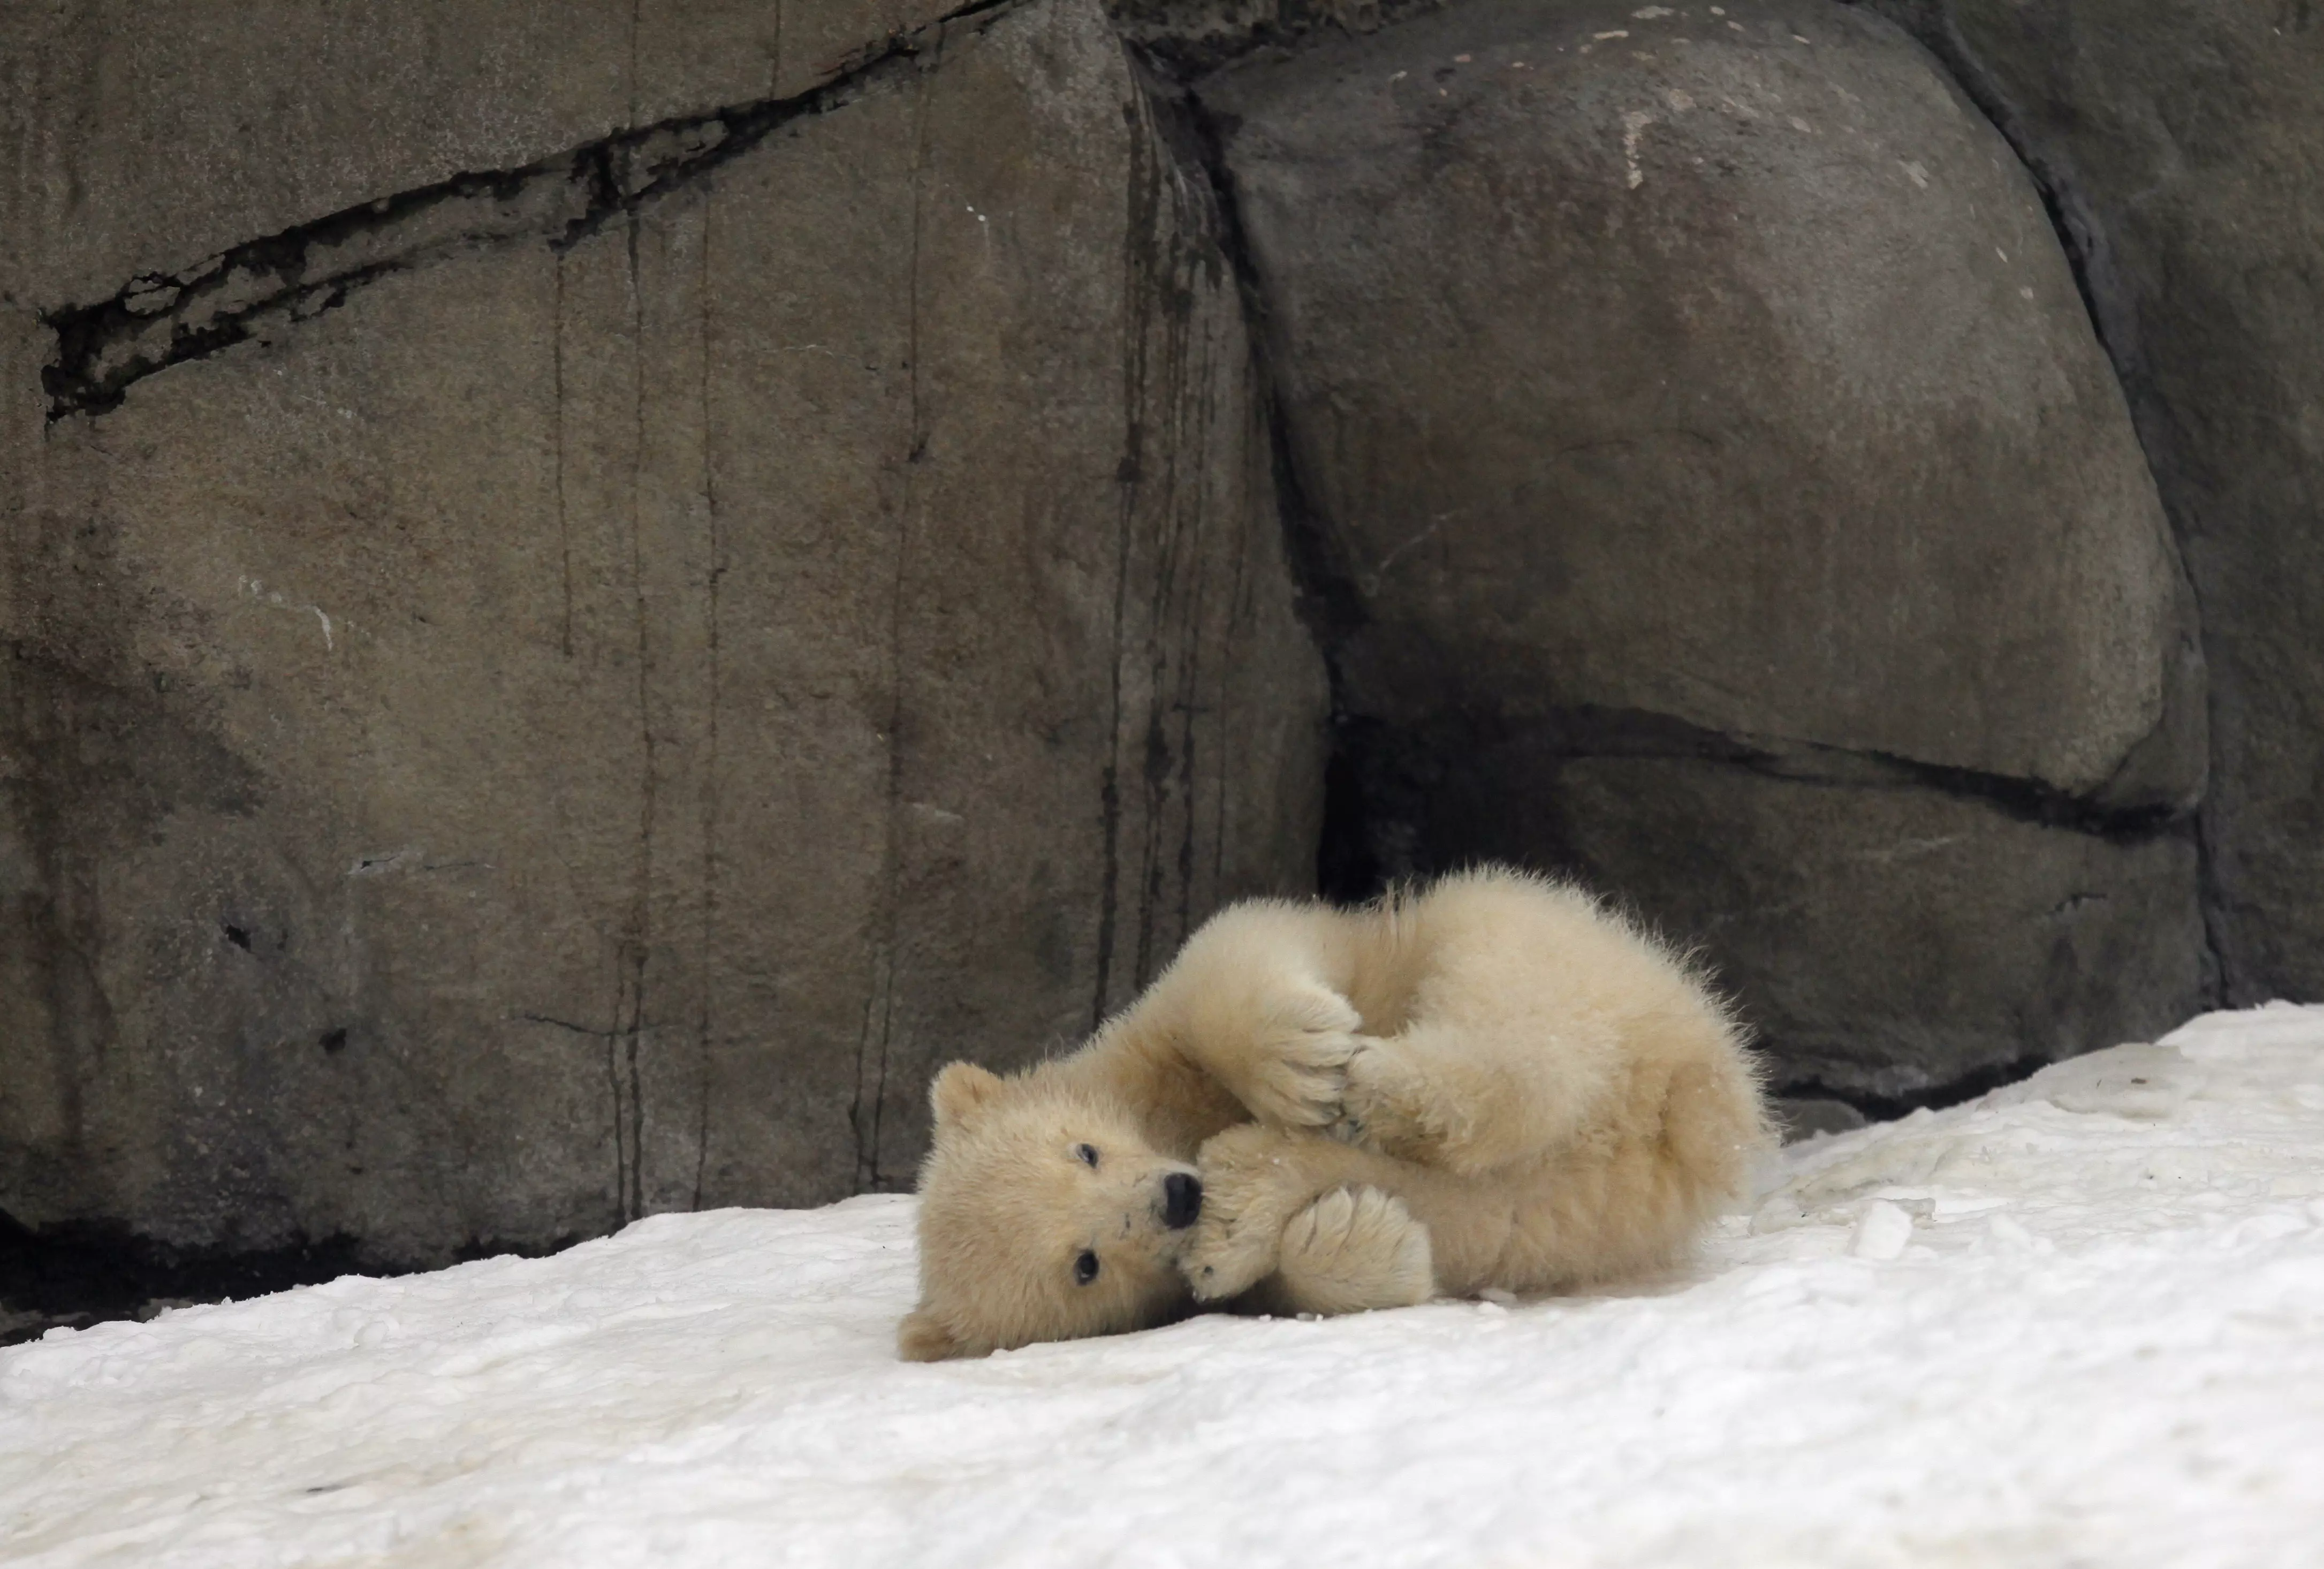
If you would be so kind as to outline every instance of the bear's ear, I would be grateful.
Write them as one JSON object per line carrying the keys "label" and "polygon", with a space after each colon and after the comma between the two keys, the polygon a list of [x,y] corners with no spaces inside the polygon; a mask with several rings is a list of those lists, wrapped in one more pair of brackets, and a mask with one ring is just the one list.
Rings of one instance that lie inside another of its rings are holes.
{"label": "bear's ear", "polygon": [[964,1354],[967,1349],[936,1315],[925,1307],[916,1307],[899,1324],[898,1334],[899,1352],[903,1359],[915,1361],[932,1361],[949,1359]]}
{"label": "bear's ear", "polygon": [[1002,1086],[1002,1079],[976,1065],[963,1061],[950,1064],[937,1075],[931,1086],[930,1100],[936,1125],[965,1125]]}

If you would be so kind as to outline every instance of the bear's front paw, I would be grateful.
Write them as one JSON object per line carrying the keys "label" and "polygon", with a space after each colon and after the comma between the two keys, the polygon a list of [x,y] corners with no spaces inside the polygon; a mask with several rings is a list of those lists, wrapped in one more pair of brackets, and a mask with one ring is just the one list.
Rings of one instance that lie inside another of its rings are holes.
{"label": "bear's front paw", "polygon": [[1312,1195],[1295,1158],[1296,1135],[1253,1122],[1229,1129],[1205,1143],[1197,1160],[1204,1186],[1203,1209],[1180,1266],[1198,1300],[1214,1301],[1240,1295],[1276,1269],[1285,1223]]}
{"label": "bear's front paw", "polygon": [[1231,1086],[1256,1119],[1285,1127],[1323,1128],[1342,1118],[1347,1066],[1362,1045],[1360,1016],[1346,998],[1318,985],[1288,992],[1270,1000],[1250,1023],[1250,1038],[1243,1059],[1230,1076]]}
{"label": "bear's front paw", "polygon": [[1337,1189],[1315,1200],[1287,1223],[1280,1245],[1278,1295],[1292,1311],[1333,1315],[1417,1305],[1434,1296],[1432,1253],[1427,1228],[1412,1217],[1399,1200],[1378,1188]]}
{"label": "bear's front paw", "polygon": [[1448,1138],[1443,1117],[1433,1102],[1426,1079],[1401,1042],[1369,1038],[1343,1068],[1342,1112],[1328,1131],[1338,1140],[1398,1158],[1425,1163],[1441,1152]]}

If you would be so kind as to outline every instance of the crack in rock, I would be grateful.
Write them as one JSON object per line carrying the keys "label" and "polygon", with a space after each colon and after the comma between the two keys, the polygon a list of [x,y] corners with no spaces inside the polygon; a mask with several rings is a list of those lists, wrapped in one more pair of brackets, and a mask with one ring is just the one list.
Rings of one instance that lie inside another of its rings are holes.
{"label": "crack in rock", "polygon": [[988,24],[1028,0],[976,0],[917,29],[890,35],[859,52],[831,79],[803,93],[740,105],[624,131],[514,169],[456,174],[439,182],[364,202],[237,245],[173,274],[140,273],[106,300],[43,312],[40,319],[56,337],[56,354],[42,374],[51,423],[78,414],[98,416],[120,406],[129,387],[148,375],[254,339],[264,340],[346,302],[354,291],[384,278],[459,253],[540,239],[561,250],[745,152],[792,121],[833,111],[911,69],[947,29],[967,22]]}

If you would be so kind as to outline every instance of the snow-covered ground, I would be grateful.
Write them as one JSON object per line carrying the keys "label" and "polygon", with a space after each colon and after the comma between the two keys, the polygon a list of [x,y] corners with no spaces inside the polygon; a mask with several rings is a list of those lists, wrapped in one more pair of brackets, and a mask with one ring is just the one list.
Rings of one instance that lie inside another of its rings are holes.
{"label": "snow-covered ground", "polygon": [[1754,1215],[1734,1217],[1683,1282],[1513,1307],[1465,1301],[1325,1323],[1203,1318],[1155,1333],[927,1367],[895,1361],[891,1330],[913,1294],[908,1199],[863,1198],[816,1212],[664,1215],[545,1260],[484,1260],[422,1278],[358,1279],[71,1332],[0,1352],[0,1561],[35,1565],[1040,1565],[2088,1564],[2324,1564],[2324,1009],[2276,1008],[2200,1019],[2165,1041],[2087,1057],[1966,1106],[1794,1149]]}

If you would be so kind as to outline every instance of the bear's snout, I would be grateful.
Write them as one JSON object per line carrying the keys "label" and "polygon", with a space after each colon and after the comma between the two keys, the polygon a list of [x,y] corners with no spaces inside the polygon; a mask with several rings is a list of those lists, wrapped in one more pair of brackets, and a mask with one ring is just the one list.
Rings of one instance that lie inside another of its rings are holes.
{"label": "bear's snout", "polygon": [[1185,1173],[1171,1173],[1163,1181],[1164,1196],[1163,1223],[1170,1230],[1181,1230],[1192,1225],[1200,1214],[1203,1191],[1199,1179]]}

